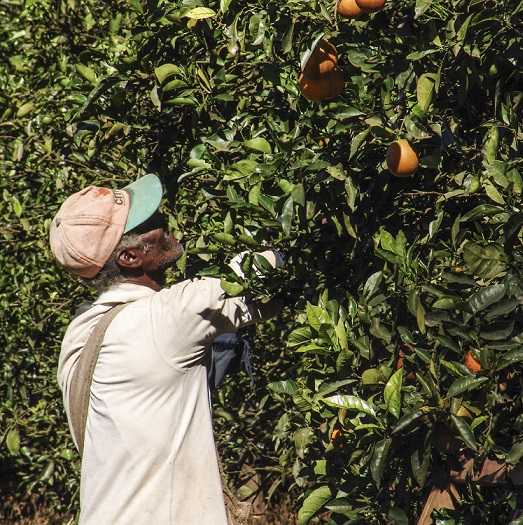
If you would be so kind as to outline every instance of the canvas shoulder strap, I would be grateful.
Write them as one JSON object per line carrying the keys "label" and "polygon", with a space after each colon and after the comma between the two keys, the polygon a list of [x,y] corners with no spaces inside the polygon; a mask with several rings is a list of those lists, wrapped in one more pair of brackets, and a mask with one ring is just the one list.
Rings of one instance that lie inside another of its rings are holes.
{"label": "canvas shoulder strap", "polygon": [[121,310],[126,307],[128,303],[122,303],[110,309],[97,324],[90,335],[86,344],[81,353],[78,364],[73,374],[71,381],[69,393],[69,410],[73,434],[76,440],[80,456],[83,452],[85,432],[90,396],[90,390],[94,372],[98,357],[106,330],[112,321]]}

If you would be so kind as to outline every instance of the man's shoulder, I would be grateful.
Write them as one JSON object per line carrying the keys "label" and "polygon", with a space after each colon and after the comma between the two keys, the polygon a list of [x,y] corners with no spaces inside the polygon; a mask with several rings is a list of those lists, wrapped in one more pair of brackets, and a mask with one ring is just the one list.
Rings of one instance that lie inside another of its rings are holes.
{"label": "man's shoulder", "polygon": [[154,300],[158,300],[161,304],[188,312],[201,312],[203,309],[220,307],[221,303],[226,297],[224,290],[221,288],[220,279],[212,277],[196,277],[181,281],[163,289],[157,294]]}
{"label": "man's shoulder", "polygon": [[212,277],[202,276],[204,277],[195,277],[183,280],[161,290],[160,293],[167,294],[171,293],[176,294],[183,294],[188,292],[190,293],[198,291],[209,290],[214,291],[219,290],[223,292],[220,285],[220,279]]}

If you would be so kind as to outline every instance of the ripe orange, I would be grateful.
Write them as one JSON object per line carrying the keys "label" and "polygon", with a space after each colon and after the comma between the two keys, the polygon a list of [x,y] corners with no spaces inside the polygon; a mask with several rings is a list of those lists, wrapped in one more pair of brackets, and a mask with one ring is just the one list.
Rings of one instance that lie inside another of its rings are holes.
{"label": "ripe orange", "polygon": [[419,163],[417,155],[406,139],[399,139],[391,144],[387,152],[386,161],[389,171],[394,175],[400,177],[407,177],[412,175],[418,167]]}
{"label": "ripe orange", "polygon": [[476,374],[481,371],[481,366],[480,362],[476,359],[471,351],[468,351],[465,355],[464,359],[464,363],[467,368],[471,373]]}
{"label": "ripe orange", "polygon": [[335,428],[332,432],[330,437],[332,442],[337,441],[342,436],[342,432],[339,428]]}
{"label": "ripe orange", "polygon": [[365,10],[361,9],[356,2],[356,0],[340,0],[337,5],[337,12],[341,17],[348,18],[352,18],[356,17],[365,12]]}
{"label": "ripe orange", "polygon": [[338,61],[336,47],[325,39],[321,39],[317,44],[304,67],[303,72],[304,75],[309,78],[318,78],[322,75],[332,72],[336,68]]}
{"label": "ripe orange", "polygon": [[307,77],[302,73],[299,78],[299,86],[301,91],[305,98],[312,101],[318,102],[335,98],[343,92],[344,88],[344,80],[342,72],[334,68],[334,70],[316,79]]}
{"label": "ripe orange", "polygon": [[373,12],[381,10],[384,6],[385,0],[356,0],[357,5],[363,10],[369,12]]}

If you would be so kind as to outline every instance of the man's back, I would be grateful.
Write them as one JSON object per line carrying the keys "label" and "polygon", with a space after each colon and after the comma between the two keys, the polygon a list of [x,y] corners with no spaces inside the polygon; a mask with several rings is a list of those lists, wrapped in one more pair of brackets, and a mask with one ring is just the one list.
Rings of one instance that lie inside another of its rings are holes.
{"label": "man's back", "polygon": [[242,298],[225,298],[217,279],[185,281],[159,293],[147,287],[128,283],[117,285],[101,295],[91,308],[74,319],[68,329],[62,345],[58,373],[67,413],[69,418],[68,388],[79,354],[93,328],[109,308],[121,302],[131,303],[117,315],[107,330],[93,378],[82,463],[81,525],[140,524],[227,525],[213,436],[207,381],[208,346],[219,333],[234,330],[254,320]]}

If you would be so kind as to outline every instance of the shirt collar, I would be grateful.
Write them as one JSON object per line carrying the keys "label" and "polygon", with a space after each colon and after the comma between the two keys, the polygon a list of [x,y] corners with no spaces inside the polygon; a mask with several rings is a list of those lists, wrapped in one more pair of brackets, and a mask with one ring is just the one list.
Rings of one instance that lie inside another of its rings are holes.
{"label": "shirt collar", "polygon": [[93,304],[114,304],[131,302],[136,300],[156,293],[156,291],[146,286],[133,283],[120,283],[112,286],[103,292]]}

